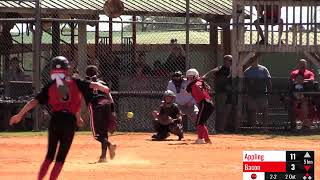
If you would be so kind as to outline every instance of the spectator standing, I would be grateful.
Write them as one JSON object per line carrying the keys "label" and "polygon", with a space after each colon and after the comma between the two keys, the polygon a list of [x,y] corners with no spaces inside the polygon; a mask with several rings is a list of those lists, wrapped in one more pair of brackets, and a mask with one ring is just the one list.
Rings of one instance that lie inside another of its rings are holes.
{"label": "spectator standing", "polygon": [[258,54],[255,54],[251,59],[251,66],[244,71],[245,88],[247,104],[248,105],[249,123],[252,126],[256,126],[257,120],[257,112],[262,113],[263,121],[263,126],[267,125],[268,116],[267,112],[268,104],[268,93],[270,93],[272,88],[271,79],[270,73],[269,72],[267,68],[263,66],[258,63]]}
{"label": "spectator standing", "polygon": [[172,47],[171,52],[169,56],[164,64],[164,67],[170,72],[168,73],[173,73],[178,70],[182,72],[185,72],[186,68],[186,59],[185,52],[182,46],[178,44],[177,45],[177,41],[171,41],[171,45]]}
{"label": "spectator standing", "polygon": [[[210,71],[205,75],[202,78],[206,79],[209,74],[212,73],[215,75],[215,82],[216,104],[216,109],[217,116],[216,121],[216,125],[215,127],[217,132],[224,132],[227,128],[232,106],[232,87],[231,74],[232,56],[230,55],[225,55],[223,61],[223,65],[215,68]],[[237,125],[232,125],[237,129]]]}

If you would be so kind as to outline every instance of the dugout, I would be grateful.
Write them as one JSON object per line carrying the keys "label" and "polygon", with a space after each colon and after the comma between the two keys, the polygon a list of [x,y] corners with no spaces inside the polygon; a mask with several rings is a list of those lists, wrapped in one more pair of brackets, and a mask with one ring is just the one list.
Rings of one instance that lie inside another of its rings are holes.
{"label": "dugout", "polygon": [[[169,18],[180,17],[186,17],[186,1],[167,1],[157,0],[153,1],[137,0],[123,0],[124,8],[123,16],[130,16],[130,20],[101,18],[106,13],[103,9],[106,0],[78,0],[74,1],[66,0],[42,0],[39,5],[37,0],[23,0],[19,1],[7,0],[0,2],[0,21],[1,31],[7,22],[15,25],[10,31],[12,38],[4,38],[1,43],[12,43],[12,47],[5,51],[1,51],[1,71],[5,70],[8,57],[17,56],[21,58],[21,64],[32,78],[34,91],[38,91],[42,84],[48,81],[49,60],[52,56],[63,55],[71,60],[74,71],[83,75],[86,64],[97,64],[102,67],[106,67],[106,71],[100,72],[106,77],[116,77],[113,81],[117,81],[119,87],[114,89],[125,92],[129,90],[128,85],[134,79],[125,77],[132,72],[121,73],[128,68],[128,63],[135,61],[140,57],[145,58],[149,67],[157,60],[164,63],[172,47],[169,40],[177,38],[179,44],[184,50],[186,54],[186,69],[190,66],[196,67],[203,73],[216,66],[219,58],[224,54],[229,54],[231,50],[230,40],[231,34],[229,24],[232,14],[232,2],[228,0],[190,0],[189,9],[190,18],[206,20],[206,23],[200,22],[188,27],[183,23],[177,23],[175,27],[180,26],[179,31],[172,28],[163,34],[164,38],[160,38],[158,32],[151,32],[152,35],[145,35],[138,28],[142,20],[138,17],[159,17],[158,22],[148,22],[149,25],[157,25]],[[152,81],[151,86],[144,90],[152,93],[165,87],[164,83],[168,80],[168,74],[164,75],[152,76],[153,71],[149,70],[152,75],[148,74],[145,81]],[[135,114],[143,126],[148,126],[149,117],[142,112],[152,110],[140,105],[137,99],[131,99],[139,105]],[[110,31],[104,29],[115,29],[118,24],[126,24],[131,26],[131,30],[127,32],[123,31]],[[120,97],[118,107],[123,111],[130,111],[124,107],[128,99],[124,100]],[[35,120],[34,129],[39,129],[42,123]],[[112,65],[109,61],[116,62],[121,61],[120,67]],[[176,23],[169,22],[163,26],[173,25]],[[121,120],[125,118],[124,114],[120,114]],[[147,97],[147,102],[154,97]],[[134,127],[127,130],[138,130]],[[148,42],[158,38],[158,41]],[[107,72],[116,69],[113,73]],[[155,107],[152,102],[150,107]],[[187,40],[187,36],[192,38]],[[140,91],[138,88],[133,90]]]}

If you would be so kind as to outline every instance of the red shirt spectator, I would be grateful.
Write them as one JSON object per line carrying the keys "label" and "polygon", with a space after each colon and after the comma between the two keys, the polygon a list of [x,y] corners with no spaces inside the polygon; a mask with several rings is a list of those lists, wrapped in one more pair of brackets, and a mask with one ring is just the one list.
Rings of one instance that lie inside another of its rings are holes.
{"label": "red shirt spectator", "polygon": [[297,70],[293,70],[291,73],[291,80],[295,81],[296,77],[301,74],[302,76],[303,74],[304,80],[309,80],[313,81],[314,79],[314,74],[313,72],[306,69],[304,71],[300,71],[299,69]]}
{"label": "red shirt spectator", "polygon": [[306,69],[307,63],[307,61],[303,59],[301,59],[298,64],[298,69],[292,71],[291,74],[290,78],[292,81],[296,81],[295,80],[298,75],[303,75],[304,79],[304,81],[314,81],[314,74],[313,72]]}

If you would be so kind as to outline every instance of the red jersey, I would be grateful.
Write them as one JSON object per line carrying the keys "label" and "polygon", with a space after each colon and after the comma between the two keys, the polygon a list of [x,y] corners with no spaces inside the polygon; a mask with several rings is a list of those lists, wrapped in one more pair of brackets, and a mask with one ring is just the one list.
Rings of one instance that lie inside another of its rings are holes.
{"label": "red jersey", "polygon": [[49,87],[49,92],[50,97],[48,103],[51,107],[53,112],[62,111],[67,111],[73,113],[80,111],[81,106],[82,96],[75,82],[76,81],[70,80],[66,81],[64,81],[66,82],[69,89],[69,97],[67,100],[63,100],[62,97],[60,97],[58,93],[58,89],[55,83]]}
{"label": "red jersey", "polygon": [[190,94],[191,92],[192,97],[195,99],[196,103],[200,103],[203,100],[207,100],[211,101],[211,96],[209,94],[209,89],[207,85],[206,85],[204,81],[199,79],[200,80],[195,80],[195,81],[190,83],[187,88],[187,90]]}
{"label": "red jersey", "polygon": [[83,96],[86,97],[92,93],[92,89],[90,89],[90,82],[76,79],[65,80],[66,85],[68,86],[69,90],[68,98],[65,101],[58,93],[58,89],[55,81],[49,84],[41,90],[41,91],[36,97],[40,104],[48,104],[50,107],[52,112],[65,111],[75,114],[75,113],[80,111],[82,99]]}
{"label": "red jersey", "polygon": [[298,69],[291,72],[291,78],[289,78],[293,81],[295,81],[296,77],[299,75],[303,75],[304,79],[314,80],[314,74],[313,72],[306,69],[303,71],[301,71]]}

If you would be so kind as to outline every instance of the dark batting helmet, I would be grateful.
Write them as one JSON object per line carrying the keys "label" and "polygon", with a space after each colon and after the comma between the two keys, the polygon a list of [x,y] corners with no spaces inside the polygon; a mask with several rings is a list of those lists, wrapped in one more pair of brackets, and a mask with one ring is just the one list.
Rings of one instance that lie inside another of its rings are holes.
{"label": "dark batting helmet", "polygon": [[69,69],[70,67],[69,62],[66,57],[62,56],[57,56],[53,58],[52,59],[52,69]]}

